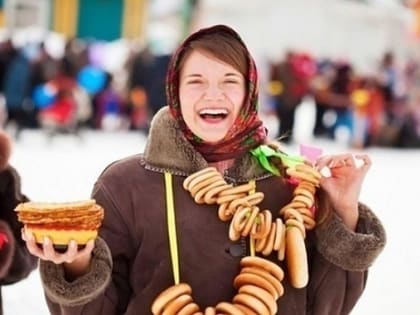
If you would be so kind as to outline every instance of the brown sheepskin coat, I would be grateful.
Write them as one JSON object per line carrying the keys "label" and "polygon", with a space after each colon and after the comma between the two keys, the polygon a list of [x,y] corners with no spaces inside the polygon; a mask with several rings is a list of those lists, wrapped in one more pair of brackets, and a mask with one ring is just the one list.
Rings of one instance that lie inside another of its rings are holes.
{"label": "brown sheepskin coat", "polygon": [[[242,256],[249,255],[248,242],[244,239],[233,243],[228,237],[229,222],[223,222],[218,219],[216,205],[200,205],[195,203],[188,192],[181,187],[186,176],[207,166],[206,162],[183,137],[165,107],[154,117],[145,154],[133,156],[114,163],[105,170],[96,183],[93,196],[105,209],[105,217],[96,246],[88,273],[72,282],[66,280],[62,266],[42,261],[40,267],[41,275],[51,313],[55,315],[122,315],[149,315],[153,299],[165,289],[174,284],[168,240],[165,199],[164,170],[173,174],[173,193],[175,205],[181,282],[189,283],[193,289],[192,297],[201,309],[225,301],[231,301],[236,291],[232,281],[239,271],[239,262]],[[335,315],[349,314],[365,288],[368,269],[385,246],[385,232],[379,220],[367,206],[359,204],[360,218],[356,233],[348,229],[336,215],[326,224],[309,233],[306,239],[310,272],[309,284],[303,289],[294,289],[287,279],[287,269],[284,262],[279,262],[274,254],[266,258],[279,264],[286,272],[284,283],[285,293],[278,301],[278,314],[297,315]],[[276,217],[277,211],[291,200],[291,187],[283,178],[270,175],[260,167],[250,154],[238,159],[225,175],[225,181],[237,184],[256,179],[257,189],[266,195],[259,208],[270,209]]]}

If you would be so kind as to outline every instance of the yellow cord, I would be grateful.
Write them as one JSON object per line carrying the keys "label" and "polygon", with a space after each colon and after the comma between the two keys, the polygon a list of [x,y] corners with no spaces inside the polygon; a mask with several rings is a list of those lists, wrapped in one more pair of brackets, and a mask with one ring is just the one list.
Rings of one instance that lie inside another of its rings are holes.
{"label": "yellow cord", "polygon": [[[251,256],[255,256],[255,243],[252,237],[249,238],[250,248],[250,254]],[[251,183],[254,188],[255,186],[255,180],[251,180],[250,183]],[[254,189],[250,191],[249,194],[253,194],[255,193],[255,189]]]}
{"label": "yellow cord", "polygon": [[180,280],[179,269],[179,260],[178,253],[177,238],[175,217],[175,213],[173,193],[172,180],[172,176],[169,172],[165,172],[165,181],[166,201],[167,219],[169,239],[170,250],[174,280],[175,284],[179,284]]}

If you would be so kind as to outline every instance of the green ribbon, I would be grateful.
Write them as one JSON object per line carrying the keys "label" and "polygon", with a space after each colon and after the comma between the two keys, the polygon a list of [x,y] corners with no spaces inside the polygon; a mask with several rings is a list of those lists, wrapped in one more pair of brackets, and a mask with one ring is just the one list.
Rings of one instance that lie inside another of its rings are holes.
{"label": "green ribbon", "polygon": [[279,170],[269,161],[268,157],[276,157],[281,159],[282,163],[286,166],[290,168],[294,168],[298,164],[304,163],[304,158],[300,156],[295,156],[289,155],[285,153],[277,151],[267,145],[262,145],[250,151],[253,156],[255,156],[263,168],[272,173],[278,176],[280,175]]}

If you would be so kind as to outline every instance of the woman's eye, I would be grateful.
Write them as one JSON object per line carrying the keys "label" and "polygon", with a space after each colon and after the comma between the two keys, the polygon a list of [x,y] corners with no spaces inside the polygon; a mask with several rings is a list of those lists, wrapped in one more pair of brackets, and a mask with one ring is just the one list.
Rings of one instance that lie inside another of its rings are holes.
{"label": "woman's eye", "polygon": [[229,84],[238,84],[240,83],[236,80],[225,80],[224,83]]}
{"label": "woman's eye", "polygon": [[200,84],[203,82],[200,80],[189,80],[191,81],[187,81],[186,84],[191,85],[195,85]]}

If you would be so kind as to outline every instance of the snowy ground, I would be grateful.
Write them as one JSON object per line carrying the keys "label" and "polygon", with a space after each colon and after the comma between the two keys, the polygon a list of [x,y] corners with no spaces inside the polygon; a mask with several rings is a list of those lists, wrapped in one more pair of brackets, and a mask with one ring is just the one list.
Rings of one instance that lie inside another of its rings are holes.
{"label": "snowy ground", "polygon": [[[420,177],[420,150],[398,150],[375,148],[370,148],[365,151],[371,155],[373,165],[365,181],[361,199],[373,208],[387,229],[388,245],[371,269],[369,279],[365,293],[352,313],[353,315],[394,314],[415,315],[420,314],[420,301],[418,292],[420,257],[416,233],[420,219],[418,182]],[[90,131],[83,134],[80,140],[70,136],[58,136],[49,143],[41,132],[23,132],[21,141],[15,145],[12,161],[21,174],[24,192],[33,199],[41,201],[48,200],[55,201],[84,199],[89,197],[91,188],[96,178],[104,167],[110,162],[121,157],[142,151],[145,143],[145,137],[137,133],[99,133]],[[18,315],[23,314],[48,315],[41,287],[38,272],[33,272],[29,278],[15,285],[3,289],[4,299],[5,315]],[[303,118],[299,118],[302,132],[297,136],[299,141],[307,141],[323,148],[325,154],[349,151],[345,145],[307,138],[308,122]],[[290,145],[287,150],[292,153],[298,153],[296,145]],[[269,127],[274,130],[274,122],[268,118]]]}

